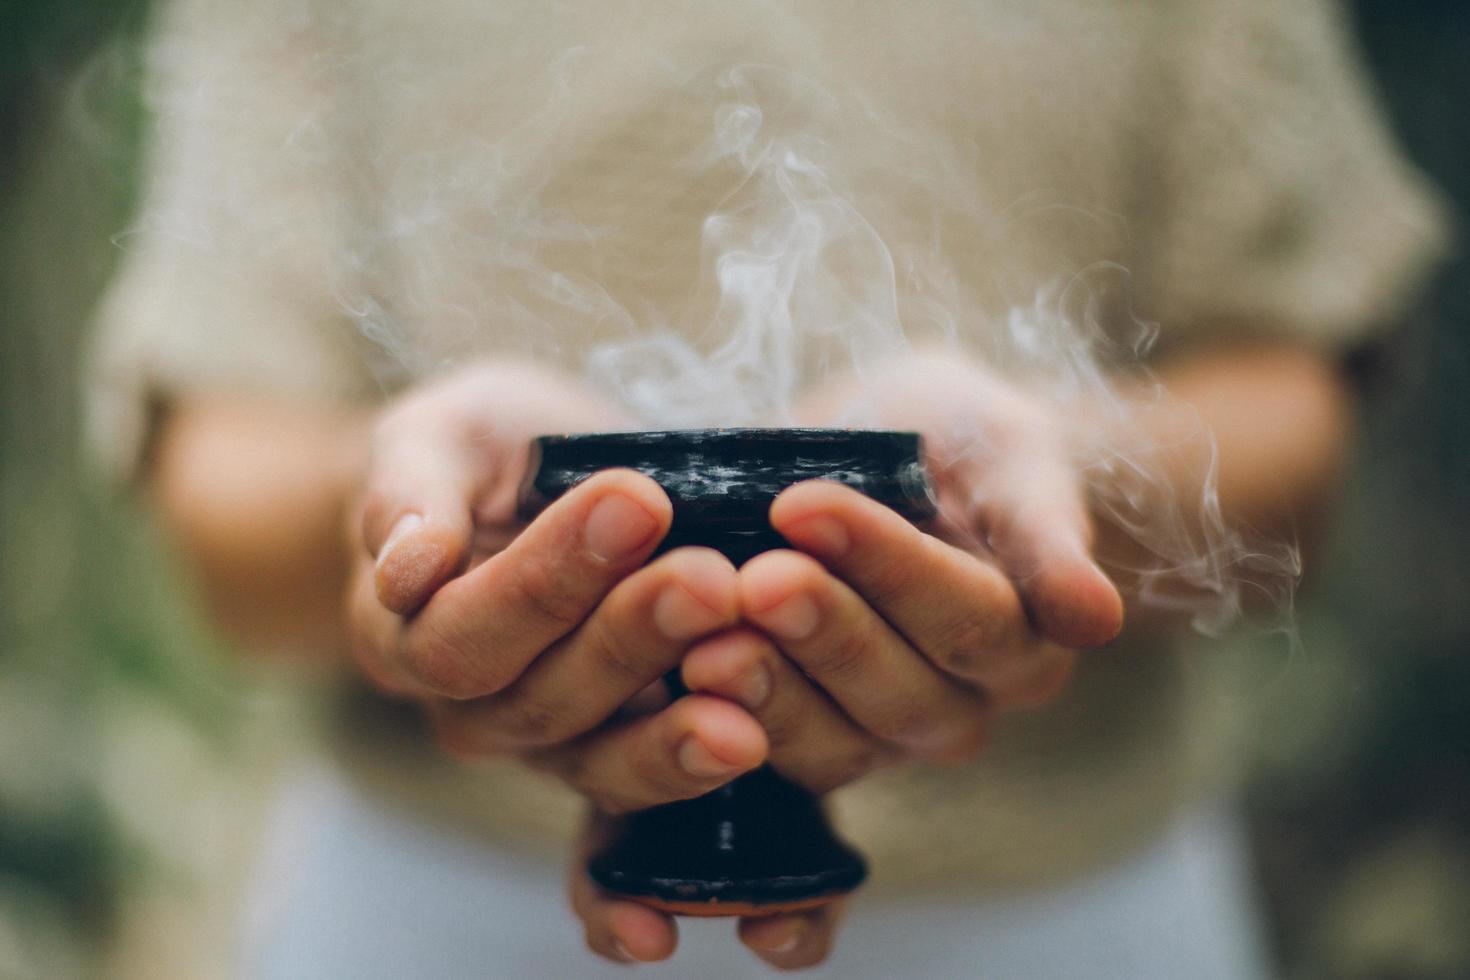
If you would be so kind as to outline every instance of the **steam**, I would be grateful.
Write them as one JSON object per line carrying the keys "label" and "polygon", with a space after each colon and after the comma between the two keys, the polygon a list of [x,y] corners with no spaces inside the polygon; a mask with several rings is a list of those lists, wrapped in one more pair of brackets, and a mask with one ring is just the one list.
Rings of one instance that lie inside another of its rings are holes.
{"label": "steam", "polygon": [[[445,92],[482,93],[480,82],[454,74],[479,59],[426,59],[409,45],[398,55],[379,44],[367,54],[319,56],[318,72],[384,96],[406,143],[380,147],[319,104],[274,147],[296,160],[275,160],[263,179],[302,174],[342,193],[324,218],[333,231],[324,278],[335,314],[366,339],[379,381],[389,387],[488,352],[558,362],[619,403],[639,427],[789,424],[802,418],[801,403],[816,380],[846,374],[857,386],[842,425],[876,420],[882,369],[918,349],[972,358],[1066,417],[1087,416],[1111,436],[1140,432],[1137,418],[1168,399],[1146,367],[1158,330],[1130,313],[1127,269],[1093,260],[1098,254],[1122,254],[1128,231],[1118,216],[1039,186],[1022,199],[994,201],[976,181],[988,169],[984,148],[964,141],[940,146],[922,127],[788,68],[754,64],[691,65],[670,54],[627,65],[590,47],[546,53],[547,73],[504,78],[504,91],[483,93],[506,121],[504,138],[433,122],[477,113],[479,93],[449,110],[433,102]],[[1199,630],[1214,634],[1239,617],[1247,589],[1263,589],[1286,618],[1299,565],[1292,546],[1248,540],[1220,513],[1208,432],[1194,436],[1201,463],[1194,489],[1182,496],[1162,464],[1177,448],[1129,438],[1097,438],[1072,450],[1096,509],[1139,544],[1137,563],[1113,570],[1142,605],[1185,612]],[[209,205],[227,211],[215,233],[244,228],[249,260],[289,261],[298,247],[279,208],[262,228],[247,190],[222,182]],[[984,450],[988,433],[976,430],[952,441],[955,454]],[[421,78],[422,88],[371,89],[376,79]],[[193,118],[183,128],[208,132],[211,120]]]}
{"label": "steam", "polygon": [[[1066,417],[1085,412],[1099,419],[1097,438],[1073,447],[1094,511],[1139,545],[1135,562],[1108,569],[1138,605],[1186,616],[1197,632],[1216,636],[1240,619],[1248,606],[1271,611],[1291,650],[1298,643],[1291,606],[1301,564],[1294,543],[1248,537],[1225,520],[1217,494],[1217,450],[1204,423],[1179,436],[1182,445],[1153,445],[1142,435],[1141,414],[1179,410],[1146,366],[1160,329],[1128,311],[1131,277],[1120,265],[1099,262],[1049,282],[996,317],[984,317],[959,284],[960,273],[939,250],[941,218],[934,211],[919,217],[926,234],[898,243],[905,275],[877,224],[903,225],[865,212],[851,186],[868,157],[825,125],[859,125],[875,141],[902,145],[911,162],[909,172],[887,177],[910,201],[948,201],[981,237],[1004,233],[1008,220],[968,210],[950,179],[953,161],[925,159],[918,141],[903,139],[901,126],[865,106],[847,107],[809,79],[767,66],[738,65],[717,73],[712,86],[694,93],[711,103],[709,142],[685,163],[695,173],[725,168],[735,175],[729,192],[702,222],[701,285],[714,300],[693,305],[699,320],[664,329],[644,323],[638,336],[593,347],[585,362],[589,379],[615,396],[646,426],[789,424],[804,389],[816,378],[842,372],[859,382],[842,422],[865,424],[882,393],[865,387],[882,383],[880,367],[919,347],[940,347],[958,358],[974,356]],[[988,433],[979,428],[951,434],[949,453],[983,453]],[[1182,491],[1168,457],[1187,451],[1199,470]],[[1018,223],[1057,205],[1036,202],[1015,208],[1008,221]],[[719,343],[706,353],[689,339],[713,335]],[[963,528],[970,545],[983,551],[985,543]]]}
{"label": "steam", "polygon": [[[765,66],[738,66],[718,74],[711,140],[691,161],[698,169],[727,169],[736,175],[730,192],[702,222],[701,255],[715,301],[696,305],[696,310],[710,310],[708,327],[685,323],[680,330],[651,330],[647,336],[594,348],[587,359],[593,381],[622,396],[636,416],[651,424],[679,427],[786,423],[793,417],[793,403],[810,376],[810,361],[835,341],[844,347],[854,367],[901,351],[907,344],[898,312],[893,259],[881,236],[840,187],[838,176],[822,158],[831,146],[809,130],[790,131],[789,118],[804,96],[819,107],[830,107],[831,97],[804,79]],[[712,353],[702,354],[687,338],[710,332],[720,339]],[[762,84],[779,95],[775,105],[765,104],[757,93]]]}
{"label": "steam", "polygon": [[[1300,645],[1294,615],[1294,593],[1302,568],[1295,541],[1269,538],[1231,525],[1224,516],[1218,494],[1218,447],[1202,419],[1180,426],[1181,407],[1148,368],[1147,357],[1158,337],[1158,325],[1128,317],[1128,331],[1107,330],[1103,318],[1108,283],[1126,292],[1127,271],[1111,264],[1088,270],[1055,294],[1043,292],[1030,307],[1012,309],[992,351],[1027,388],[1064,416],[1091,415],[1095,437],[1074,445],[1074,463],[1082,474],[1094,514],[1138,545],[1132,564],[1113,560],[1107,571],[1139,607],[1186,616],[1197,633],[1216,637],[1251,611],[1266,631],[1280,633],[1290,654]],[[1160,438],[1144,419],[1155,412],[1174,417],[1170,437]],[[1069,291],[1077,291],[1083,309],[1067,299]]]}

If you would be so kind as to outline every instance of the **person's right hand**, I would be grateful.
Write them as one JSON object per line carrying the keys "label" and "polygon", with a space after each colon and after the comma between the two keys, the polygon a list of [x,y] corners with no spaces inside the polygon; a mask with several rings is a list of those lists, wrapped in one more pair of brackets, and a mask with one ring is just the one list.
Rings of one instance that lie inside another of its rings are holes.
{"label": "person's right hand", "polygon": [[[609,815],[703,794],[764,761],[768,744],[761,726],[738,705],[717,697],[693,694],[668,705],[657,682],[700,640],[737,623],[737,574],[727,559],[711,549],[680,548],[644,566],[671,523],[671,503],[653,480],[626,469],[601,472],[565,494],[528,525],[515,520],[516,493],[525,471],[528,441],[540,433],[616,429],[623,420],[577,384],[535,367],[480,365],[412,391],[385,409],[376,427],[369,476],[351,529],[355,559],[348,607],[355,659],[378,687],[423,701],[445,747],[463,756],[513,754],[556,773]],[[651,712],[618,715],[641,692]]]}

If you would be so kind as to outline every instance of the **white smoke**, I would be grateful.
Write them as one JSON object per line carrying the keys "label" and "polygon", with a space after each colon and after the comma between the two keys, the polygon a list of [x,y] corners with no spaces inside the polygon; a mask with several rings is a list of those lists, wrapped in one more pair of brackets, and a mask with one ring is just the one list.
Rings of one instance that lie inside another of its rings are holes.
{"label": "white smoke", "polygon": [[[793,403],[809,379],[812,359],[835,341],[857,367],[907,346],[898,311],[893,261],[885,242],[852,200],[840,191],[840,178],[827,160],[831,146],[814,133],[782,125],[792,102],[828,103],[832,98],[806,80],[769,67],[744,65],[727,69],[717,75],[710,142],[690,161],[699,168],[727,168],[736,176],[729,195],[702,222],[701,257],[716,299],[695,309],[711,311],[709,325],[686,324],[679,330],[650,330],[643,338],[595,347],[587,361],[593,381],[623,397],[632,411],[650,424],[674,426],[779,424],[791,420]],[[687,339],[712,331],[719,342],[711,353],[703,353]],[[786,105],[765,106],[757,90],[776,90]]]}
{"label": "white smoke", "polygon": [[[935,144],[920,127],[787,68],[761,64],[691,65],[652,59],[610,85],[608,60],[594,45],[547,53],[545,74],[506,79],[512,90],[483,96],[515,104],[502,135],[440,126],[442,93],[476,89],[455,58],[432,61],[398,36],[357,53],[322,54],[319,72],[369,84],[381,78],[417,80],[373,91],[390,95],[371,110],[392,116],[414,146],[380,146],[331,114],[339,107],[318,104],[275,150],[302,160],[273,160],[263,179],[304,173],[338,192],[330,260],[322,273],[337,311],[378,351],[384,379],[419,377],[487,351],[551,359],[580,373],[646,428],[789,424],[812,382],[845,373],[862,384],[913,349],[942,350],[978,360],[1064,417],[1085,413],[1113,433],[1138,431],[1134,416],[1168,401],[1146,366],[1157,329],[1130,314],[1126,269],[1075,258],[1116,231],[1122,219],[1042,188],[1010,201],[988,201],[972,182],[985,153]],[[1202,470],[1185,496],[1165,471],[1171,449],[1134,438],[1080,444],[1075,459],[1098,513],[1140,545],[1137,565],[1113,570],[1143,605],[1182,611],[1203,631],[1214,633],[1240,616],[1244,588],[1262,588],[1286,611],[1299,565],[1292,547],[1249,542],[1223,518],[1217,499],[1208,431],[1197,432]],[[228,212],[208,227],[250,230],[256,193],[233,183],[213,188],[209,207]],[[292,258],[288,207],[271,210],[248,258]],[[189,119],[193,141],[240,120]],[[1083,241],[1048,260],[1036,242]],[[860,425],[868,416],[859,396],[840,421]],[[310,27],[327,37],[352,30],[334,22]],[[639,158],[639,127],[660,152]],[[1018,235],[1040,221],[1061,229],[1045,235]],[[641,181],[609,172],[646,165]],[[457,112],[472,117],[478,105],[468,94]]]}

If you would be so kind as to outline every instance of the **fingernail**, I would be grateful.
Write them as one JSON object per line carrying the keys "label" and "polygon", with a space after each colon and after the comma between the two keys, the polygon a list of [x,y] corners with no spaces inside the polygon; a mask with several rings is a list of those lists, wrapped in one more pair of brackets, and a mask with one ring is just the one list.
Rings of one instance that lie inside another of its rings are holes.
{"label": "fingernail", "polygon": [[620,493],[610,493],[594,506],[587,519],[584,530],[584,542],[594,556],[605,561],[621,560],[628,557],[646,545],[649,539],[658,530],[658,523],[650,513],[629,497]]}
{"label": "fingernail", "polygon": [[771,609],[753,616],[760,625],[783,639],[800,640],[809,637],[817,628],[819,615],[815,602],[807,594],[796,594]]}
{"label": "fingernail", "polygon": [[807,931],[808,926],[806,921],[801,919],[794,919],[788,929],[788,935],[777,943],[764,947],[767,952],[778,954],[785,954],[793,952],[800,944]]}
{"label": "fingernail", "polygon": [[632,963],[637,961],[620,939],[614,938],[613,943],[613,949],[616,956],[625,962]]}
{"label": "fingernail", "polygon": [[688,774],[701,778],[714,778],[732,775],[740,769],[714,756],[696,737],[691,736],[685,739],[679,747],[677,754],[680,765]]}
{"label": "fingernail", "polygon": [[653,611],[654,624],[660,632],[671,639],[686,640],[715,629],[725,622],[725,618],[690,594],[683,586],[675,584],[666,587],[656,600]]}
{"label": "fingernail", "polygon": [[810,548],[819,554],[829,557],[839,557],[847,551],[850,545],[850,537],[845,527],[834,518],[823,515],[809,518],[800,522],[789,529],[786,536],[803,549]]}
{"label": "fingernail", "polygon": [[763,706],[771,695],[771,678],[766,666],[756,665],[752,670],[740,675],[728,685],[730,696],[748,710],[755,711]]}
{"label": "fingernail", "polygon": [[398,543],[404,538],[423,525],[425,519],[418,513],[406,513],[397,520],[384,541],[379,551],[375,567],[382,568]]}

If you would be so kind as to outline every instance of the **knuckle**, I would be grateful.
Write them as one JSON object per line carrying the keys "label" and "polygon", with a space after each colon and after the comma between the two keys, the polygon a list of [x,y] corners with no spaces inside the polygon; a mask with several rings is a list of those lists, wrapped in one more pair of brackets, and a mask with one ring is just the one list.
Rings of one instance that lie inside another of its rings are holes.
{"label": "knuckle", "polygon": [[568,713],[561,704],[538,696],[524,696],[514,700],[506,709],[504,715],[497,720],[496,727],[517,744],[528,747],[547,747],[567,741],[577,733],[571,724]]}
{"label": "knuckle", "polygon": [[995,629],[993,624],[977,616],[972,616],[954,622],[941,630],[939,639],[935,645],[935,659],[940,667],[954,675],[971,676],[982,672],[988,659],[987,654],[995,644]]}
{"label": "knuckle", "polygon": [[854,677],[860,674],[867,659],[867,649],[864,643],[854,640],[827,644],[804,657],[806,669],[815,676],[838,682],[844,679]]}
{"label": "knuckle", "polygon": [[582,602],[572,590],[567,589],[554,563],[539,558],[511,563],[507,586],[511,602],[531,618],[555,627],[570,628],[580,622],[585,613]]}
{"label": "knuckle", "polygon": [[621,630],[617,629],[603,617],[593,617],[585,627],[590,633],[589,640],[597,652],[598,660],[604,672],[619,682],[642,684],[649,679],[650,666],[647,661],[647,648],[637,643],[630,643]]}
{"label": "knuckle", "polygon": [[914,592],[916,586],[922,586],[929,578],[927,573],[930,565],[929,555],[935,540],[927,536],[920,538],[918,557],[904,561],[876,562],[868,573],[864,586],[864,595],[871,604],[882,607],[895,604]]}
{"label": "knuckle", "polygon": [[416,632],[412,640],[401,645],[401,662],[403,667],[414,679],[433,692],[454,700],[463,700],[495,692],[504,686],[490,671],[482,670],[472,671],[468,669],[470,658],[456,639],[448,635],[442,625],[429,623]]}
{"label": "knuckle", "polygon": [[774,698],[758,716],[758,720],[765,731],[770,750],[776,752],[801,742],[808,714],[801,708],[781,698]]}
{"label": "knuckle", "polygon": [[838,682],[860,678],[866,667],[872,660],[876,640],[870,630],[846,628],[835,631],[802,657],[805,669],[815,676]]}

